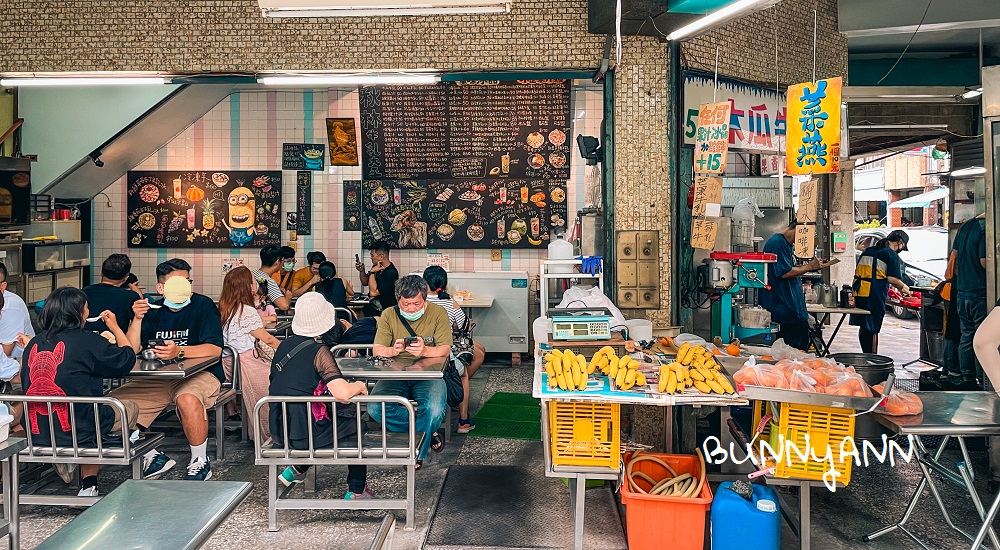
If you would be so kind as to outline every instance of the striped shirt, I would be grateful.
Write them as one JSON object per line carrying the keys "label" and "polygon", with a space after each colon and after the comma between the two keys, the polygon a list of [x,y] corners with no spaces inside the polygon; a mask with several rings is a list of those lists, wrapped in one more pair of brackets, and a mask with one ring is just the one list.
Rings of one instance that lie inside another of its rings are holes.
{"label": "striped shirt", "polygon": [[454,301],[451,299],[441,299],[435,294],[428,294],[427,299],[428,302],[436,304],[442,307],[447,311],[448,317],[454,329],[460,328],[466,324],[466,316],[464,311],[460,308],[455,307]]}

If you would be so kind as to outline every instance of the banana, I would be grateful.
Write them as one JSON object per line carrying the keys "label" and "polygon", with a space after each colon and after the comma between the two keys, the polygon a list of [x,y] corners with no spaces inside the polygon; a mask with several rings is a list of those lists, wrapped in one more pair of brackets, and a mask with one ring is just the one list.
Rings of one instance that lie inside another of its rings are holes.
{"label": "banana", "polygon": [[700,370],[693,368],[689,372],[689,376],[698,382],[703,382],[705,379],[705,377]]}
{"label": "banana", "polygon": [[[665,393],[669,379],[673,371],[664,367],[660,371],[658,379],[658,389],[660,393]],[[675,382],[676,384],[676,377]]]}
{"label": "banana", "polygon": [[581,369],[585,371],[587,370],[588,366],[585,357],[582,355],[577,355],[576,357],[575,355],[576,362]]}
{"label": "banana", "polygon": [[706,383],[715,393],[720,394],[724,394],[726,393],[722,386],[717,382],[714,379],[706,381]]}
{"label": "banana", "polygon": [[603,346],[595,355],[599,355],[608,356],[615,355],[615,349],[611,346]]}
{"label": "banana", "polygon": [[566,352],[562,357],[561,366],[563,373],[569,373],[570,370],[575,363],[572,357],[567,354],[572,352]]}
{"label": "banana", "polygon": [[609,367],[609,377],[613,379],[617,377],[617,375],[619,368],[619,360],[616,356],[612,356],[610,360]]}
{"label": "banana", "polygon": [[712,389],[709,385],[704,382],[695,380],[694,387],[703,393],[711,393]]}
{"label": "banana", "polygon": [[634,384],[636,380],[636,370],[632,369],[628,369],[625,376],[624,381],[626,385],[630,386]]}
{"label": "banana", "polygon": [[683,364],[683,360],[691,346],[689,343],[684,343],[678,350],[676,357],[676,361]]}
{"label": "banana", "polygon": [[637,372],[635,381],[636,385],[643,386],[647,385],[647,380],[645,376],[642,372]]}
{"label": "banana", "polygon": [[557,349],[553,348],[550,353],[556,357],[561,357],[563,354],[562,350]]}
{"label": "banana", "polygon": [[678,387],[676,375],[673,371],[670,371],[667,379],[665,385],[661,377],[661,387],[660,389],[661,393],[665,391],[667,393],[674,393]]}
{"label": "banana", "polygon": [[556,377],[557,376],[551,375],[548,378],[548,385],[549,389],[554,389],[558,387],[558,381]]}
{"label": "banana", "polygon": [[574,367],[569,369],[567,376],[566,383],[574,388],[579,385],[580,375],[579,370]]}
{"label": "banana", "polygon": [[529,236],[527,239],[530,244],[534,246],[538,246],[542,244],[542,241],[538,239],[535,239]]}
{"label": "banana", "polygon": [[718,374],[717,379],[718,382],[722,387],[725,391],[726,394],[732,394],[736,392],[732,385],[721,373],[716,373]]}
{"label": "banana", "polygon": [[550,362],[554,361],[557,357],[555,354],[551,353],[547,353],[546,355],[545,353],[544,359],[546,362]]}
{"label": "banana", "polygon": [[552,362],[546,362],[545,365],[546,374],[547,374],[550,380],[555,376],[556,372]]}
{"label": "banana", "polygon": [[577,386],[578,391],[582,391],[586,389],[588,382],[588,377],[585,372],[581,372],[580,380]]}
{"label": "banana", "polygon": [[558,387],[562,390],[567,390],[568,387],[565,376],[562,372],[558,372],[556,376],[557,380]]}
{"label": "banana", "polygon": [[620,388],[623,386],[625,378],[628,372],[628,369],[622,369],[620,368],[615,378],[616,386]]}

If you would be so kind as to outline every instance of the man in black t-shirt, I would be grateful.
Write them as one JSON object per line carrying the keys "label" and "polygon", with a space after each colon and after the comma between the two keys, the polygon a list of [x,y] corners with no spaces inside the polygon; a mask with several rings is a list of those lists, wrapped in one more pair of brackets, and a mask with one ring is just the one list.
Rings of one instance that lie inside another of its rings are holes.
{"label": "man in black t-shirt", "polygon": [[[148,304],[143,307],[137,304],[135,322],[141,323],[142,343],[162,340],[165,344],[152,346],[160,360],[201,359],[220,356],[223,343],[220,313],[214,302],[206,296],[192,293],[190,278],[190,265],[183,260],[172,259],[157,266],[157,289],[164,297],[161,308],[150,309]],[[139,406],[139,425],[146,427],[169,405],[175,405],[191,449],[192,459],[187,469],[187,480],[208,480],[211,476],[211,469],[207,454],[208,418],[206,410],[214,405],[225,377],[219,361],[209,369],[180,380],[144,379],[132,380],[113,392],[114,397],[135,401]],[[144,478],[157,477],[174,466],[175,462],[164,453],[152,449],[143,459]]]}
{"label": "man in black t-shirt", "polygon": [[986,252],[985,213],[965,222],[956,236],[951,254],[955,256],[955,280],[956,308],[960,322],[961,338],[959,345],[959,360],[960,376],[947,379],[949,389],[973,390],[982,388],[977,379],[980,375],[981,369],[973,348],[973,339],[976,331],[987,315],[986,272]]}
{"label": "man in black t-shirt", "polygon": [[366,273],[363,262],[356,263],[356,268],[359,272],[362,286],[369,286],[370,303],[364,307],[363,314],[367,317],[377,316],[383,310],[388,309],[396,305],[395,286],[396,282],[399,278],[399,274],[396,268],[389,259],[390,245],[384,241],[377,241],[371,245],[370,255],[373,265],[372,269]]}
{"label": "man in black t-shirt", "polygon": [[[112,254],[103,262],[101,270],[102,282],[82,288],[87,297],[88,306],[91,312],[112,311],[115,315],[119,326],[123,332],[127,332],[133,317],[132,305],[138,300],[146,301],[143,297],[138,295],[130,289],[121,287],[129,275],[132,265],[128,256],[124,254]],[[109,329],[102,319],[95,322],[88,322],[85,327],[86,330],[100,333]]]}

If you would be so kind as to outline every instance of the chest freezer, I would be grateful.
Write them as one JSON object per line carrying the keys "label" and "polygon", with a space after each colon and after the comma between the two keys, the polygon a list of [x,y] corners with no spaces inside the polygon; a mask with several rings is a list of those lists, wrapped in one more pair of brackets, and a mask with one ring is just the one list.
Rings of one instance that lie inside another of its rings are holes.
{"label": "chest freezer", "polygon": [[528,353],[528,296],[529,276],[526,272],[498,271],[494,272],[464,273],[448,272],[449,289],[453,294],[457,291],[469,291],[472,295],[471,302],[463,302],[462,306],[466,313],[471,315],[476,324],[474,339],[482,343],[489,352]]}

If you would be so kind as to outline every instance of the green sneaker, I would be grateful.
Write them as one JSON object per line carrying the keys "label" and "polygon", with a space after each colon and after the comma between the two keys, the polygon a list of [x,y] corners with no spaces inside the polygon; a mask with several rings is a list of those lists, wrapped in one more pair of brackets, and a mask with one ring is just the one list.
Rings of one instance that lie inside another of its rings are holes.
{"label": "green sneaker", "polygon": [[363,491],[359,493],[349,491],[345,493],[344,498],[345,500],[366,499],[370,499],[374,498],[374,494],[367,485],[366,485]]}
{"label": "green sneaker", "polygon": [[290,486],[293,484],[302,484],[305,478],[306,478],[307,472],[298,473],[293,467],[289,466],[280,474],[279,479],[284,486]]}

